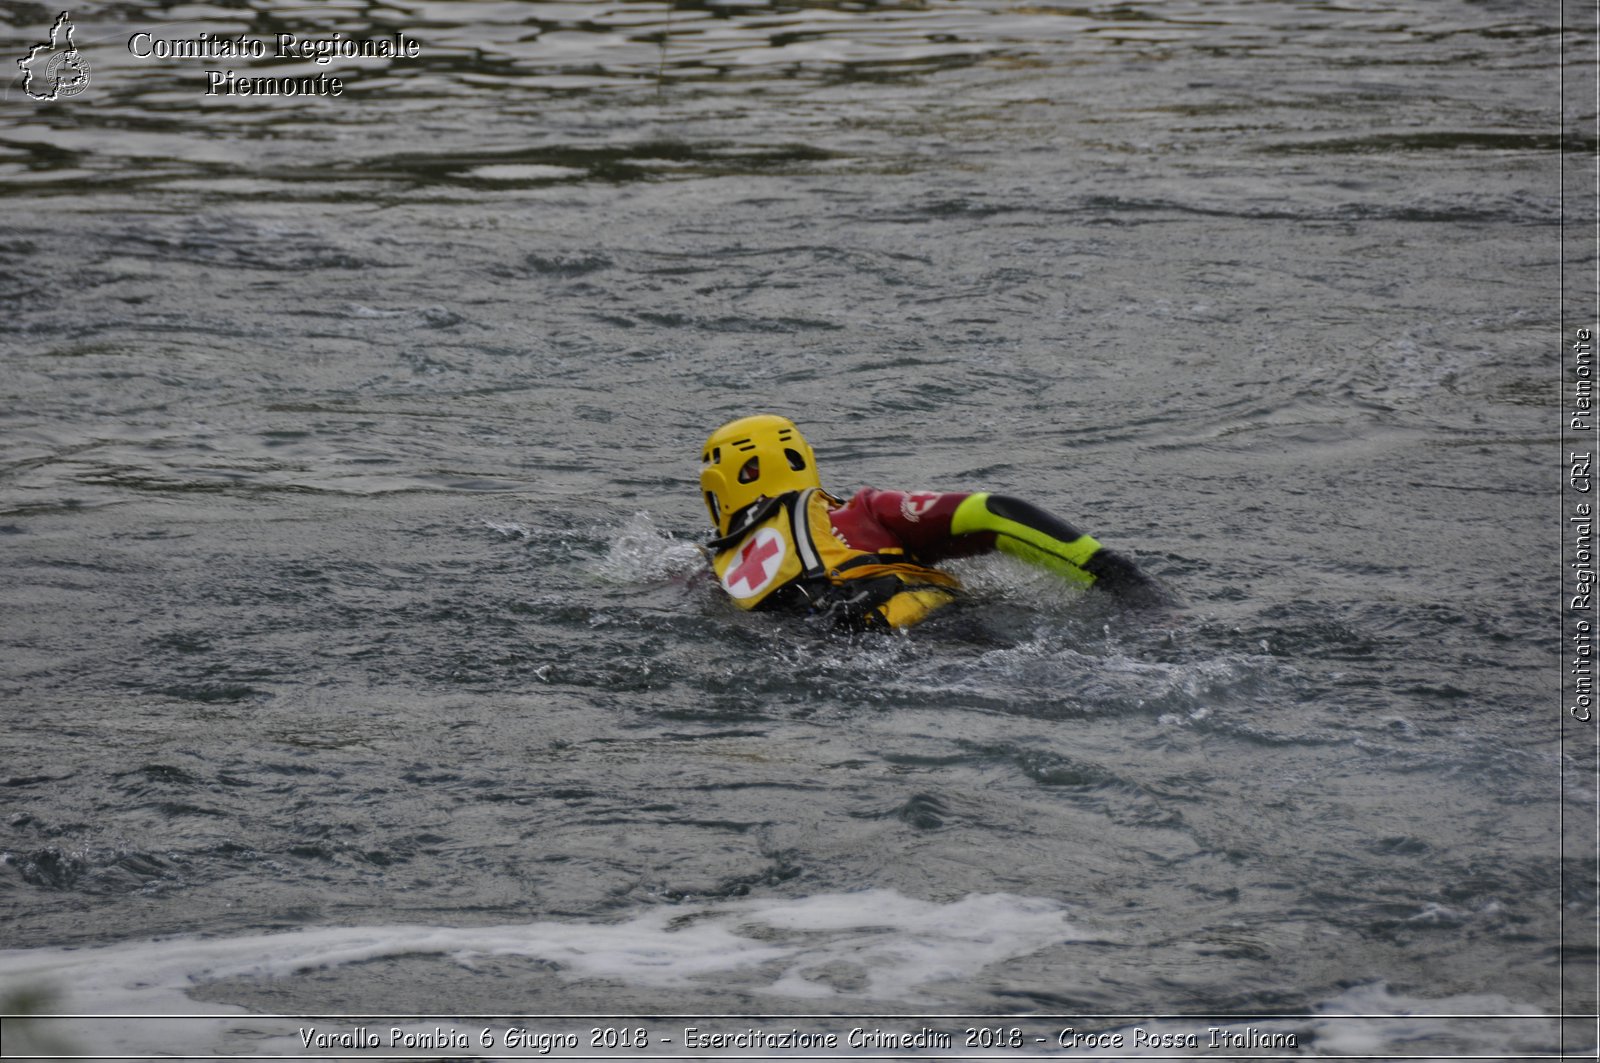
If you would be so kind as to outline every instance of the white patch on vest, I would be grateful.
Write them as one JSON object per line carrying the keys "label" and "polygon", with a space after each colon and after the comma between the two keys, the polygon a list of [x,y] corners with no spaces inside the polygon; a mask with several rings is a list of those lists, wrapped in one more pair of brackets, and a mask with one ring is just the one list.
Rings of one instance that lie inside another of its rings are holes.
{"label": "white patch on vest", "polygon": [[929,492],[917,492],[904,495],[900,507],[903,518],[907,521],[914,523],[919,522],[922,518],[940,497],[939,493]]}
{"label": "white patch on vest", "polygon": [[741,547],[722,578],[722,585],[729,594],[740,599],[754,597],[766,589],[776,575],[787,553],[787,547],[783,536],[776,529],[768,527],[760,530]]}

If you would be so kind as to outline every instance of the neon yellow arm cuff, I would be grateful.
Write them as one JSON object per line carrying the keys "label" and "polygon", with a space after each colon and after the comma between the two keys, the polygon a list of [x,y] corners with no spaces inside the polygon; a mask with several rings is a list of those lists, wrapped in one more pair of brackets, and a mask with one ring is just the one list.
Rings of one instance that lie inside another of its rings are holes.
{"label": "neon yellow arm cuff", "polygon": [[[989,505],[990,493],[976,493],[963,500],[952,515],[951,532],[956,535],[990,532],[996,536],[996,549],[1079,583],[1090,584],[1097,578],[1082,567],[1101,549],[1101,544],[1090,536],[1076,532],[1071,526],[1032,507],[1009,500],[1004,508],[1010,515],[995,512]],[[1026,523],[1016,517],[1032,518]]]}

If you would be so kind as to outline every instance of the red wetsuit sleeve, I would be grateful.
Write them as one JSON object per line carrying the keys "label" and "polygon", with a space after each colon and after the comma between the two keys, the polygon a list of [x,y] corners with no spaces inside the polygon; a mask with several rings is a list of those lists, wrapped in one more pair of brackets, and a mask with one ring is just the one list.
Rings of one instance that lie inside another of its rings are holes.
{"label": "red wetsuit sleeve", "polygon": [[969,492],[908,492],[886,491],[864,488],[851,499],[844,510],[853,510],[888,533],[896,542],[918,558],[930,561],[985,552],[993,547],[993,534],[986,533],[956,537],[951,533],[951,521],[956,508],[969,496]]}

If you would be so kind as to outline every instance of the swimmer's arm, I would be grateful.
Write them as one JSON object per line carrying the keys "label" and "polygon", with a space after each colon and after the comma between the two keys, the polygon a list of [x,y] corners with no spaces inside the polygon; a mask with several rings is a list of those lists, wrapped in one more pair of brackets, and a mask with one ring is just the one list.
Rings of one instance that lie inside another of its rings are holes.
{"label": "swimmer's arm", "polygon": [[1091,585],[1134,605],[1156,605],[1166,600],[1160,589],[1129,560],[1053,515],[1029,503],[1007,496],[978,493],[965,496],[951,515],[949,528],[952,536],[992,536],[997,549],[1077,583]]}
{"label": "swimmer's arm", "polygon": [[952,535],[951,524],[954,513],[970,495],[965,492],[904,492],[862,488],[851,501],[850,506],[862,506],[901,545],[920,561],[932,564],[953,558],[985,553],[994,548],[988,536],[979,535],[962,538]]}

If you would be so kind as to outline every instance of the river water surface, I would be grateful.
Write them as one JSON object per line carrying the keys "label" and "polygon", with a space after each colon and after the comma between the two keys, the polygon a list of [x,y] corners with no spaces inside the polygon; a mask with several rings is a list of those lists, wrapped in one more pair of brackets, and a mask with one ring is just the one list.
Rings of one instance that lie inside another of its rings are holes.
{"label": "river water surface", "polygon": [[[1552,5],[1463,1],[1078,3],[139,2],[75,4],[70,19],[90,82],[73,97],[37,102],[13,79],[0,118],[0,694],[7,709],[0,829],[0,985],[11,1011],[207,1018],[8,1022],[6,1051],[293,1055],[318,1036],[490,1034],[503,1055],[537,1055],[514,1030],[583,1034],[607,1016],[738,1016],[628,1020],[620,1056],[687,1051],[683,1030],[955,1031],[955,1054],[1132,1051],[1158,1054],[1523,1055],[1593,1051],[1593,1025],[1554,1018],[1593,1009],[1593,965],[1562,933],[1593,919],[1594,850],[1562,840],[1562,821],[1594,823],[1593,780],[1563,771],[1553,524],[1562,153],[1585,161],[1594,144],[1561,139],[1562,13]],[[904,637],[861,637],[732,609],[703,571],[697,450],[713,426],[761,410],[795,417],[816,446],[826,486],[998,490],[1031,499],[1128,554],[1173,592],[1173,607],[1132,615],[998,558],[962,562],[967,601]],[[411,37],[416,57],[293,61],[135,56],[137,33],[151,40]],[[208,68],[248,77],[339,77],[340,97],[207,96]],[[22,2],[0,10],[0,50],[9,64],[48,39],[57,8]]]}

